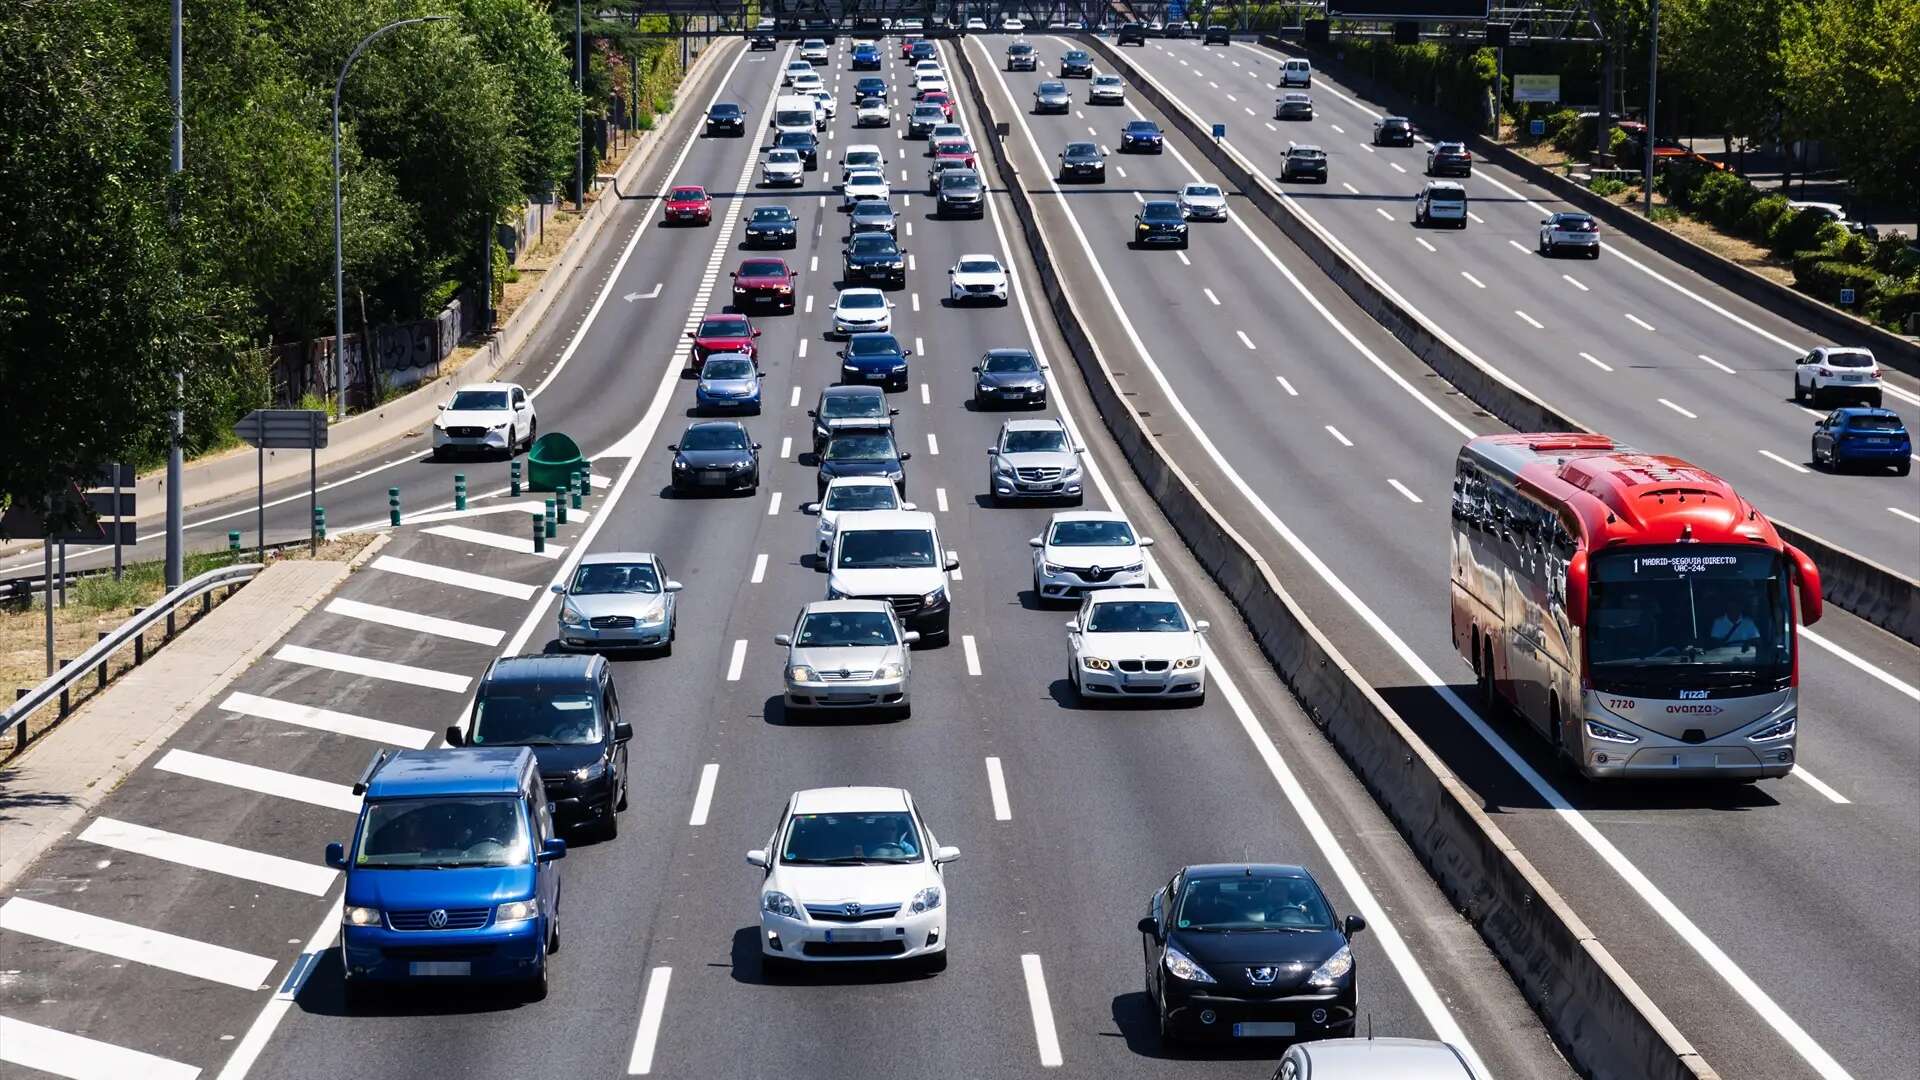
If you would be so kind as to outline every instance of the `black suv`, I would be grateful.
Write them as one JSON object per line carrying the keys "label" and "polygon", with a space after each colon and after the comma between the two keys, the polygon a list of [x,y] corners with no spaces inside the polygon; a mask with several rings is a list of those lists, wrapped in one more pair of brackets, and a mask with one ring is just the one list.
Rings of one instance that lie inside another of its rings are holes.
{"label": "black suv", "polygon": [[522,656],[497,658],[481,679],[466,730],[456,724],[446,731],[449,746],[531,746],[555,820],[562,824],[590,824],[606,839],[618,834],[617,813],[627,805],[628,743],[634,735],[630,723],[623,722],[608,660],[599,654],[580,656]]}
{"label": "black suv", "polygon": [[939,176],[936,212],[938,217],[983,217],[985,209],[984,191],[979,174],[972,169],[948,167]]}
{"label": "black suv", "polygon": [[1231,33],[1230,26],[1216,24],[1207,26],[1204,33],[1203,45],[1231,45]]}
{"label": "black suv", "polygon": [[727,102],[718,102],[711,106],[706,119],[705,131],[708,136],[721,134],[744,135],[746,130],[746,122],[744,112],[738,104]]}
{"label": "black suv", "polygon": [[1144,47],[1147,41],[1147,31],[1145,25],[1137,22],[1123,25],[1118,30],[1116,41],[1116,46],[1124,46],[1130,44]]}
{"label": "black suv", "polygon": [[1380,118],[1374,122],[1372,138],[1373,145],[1380,146],[1384,145],[1413,146],[1415,137],[1413,125],[1406,117],[1389,115]]}
{"label": "black suv", "polygon": [[1155,200],[1146,203],[1136,215],[1133,243],[1137,246],[1168,244],[1183,249],[1188,248],[1188,226],[1177,201]]}

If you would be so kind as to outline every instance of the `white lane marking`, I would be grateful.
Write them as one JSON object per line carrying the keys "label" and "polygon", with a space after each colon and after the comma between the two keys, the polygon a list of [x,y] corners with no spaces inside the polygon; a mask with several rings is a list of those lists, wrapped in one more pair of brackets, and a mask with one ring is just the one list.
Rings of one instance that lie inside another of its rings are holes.
{"label": "white lane marking", "polygon": [[974,637],[970,635],[962,635],[962,641],[966,667],[969,675],[977,677],[981,674],[980,662]]}
{"label": "white lane marking", "polygon": [[910,294],[911,311],[918,313],[921,307],[919,294],[917,292]]}
{"label": "white lane marking", "polygon": [[1564,280],[1582,292],[1587,292],[1591,291],[1588,287],[1571,275],[1563,273],[1562,276]]}
{"label": "white lane marking", "polygon": [[779,452],[779,458],[785,460],[790,457],[792,444],[792,438],[789,436],[783,436]]}
{"label": "white lane marking", "polygon": [[807,357],[809,341],[805,337],[798,342],[797,349],[797,357],[803,359]]}
{"label": "white lane marking", "polygon": [[1768,450],[1762,449],[1757,452],[1762,456],[1801,474],[1808,474],[1810,470],[1799,464]]}
{"label": "white lane marking", "polygon": [[1586,352],[1580,352],[1578,355],[1606,372],[1612,372],[1614,369],[1609,365],[1590,354]]}
{"label": "white lane marking", "polygon": [[914,350],[915,355],[925,357],[926,351],[923,338],[916,336]]}
{"label": "white lane marking", "polygon": [[1250,116],[1256,116],[1258,115],[1251,107],[1243,106],[1243,111]]}
{"label": "white lane marking", "polygon": [[690,827],[702,827],[707,824],[719,769],[719,763],[707,763],[702,768],[689,820]]}
{"label": "white lane marking", "polygon": [[1176,251],[1175,254],[1184,266],[1192,267],[1191,261],[1184,251]]}
{"label": "white lane marking", "polygon": [[436,736],[434,732],[391,722],[235,691],[218,706],[221,710],[367,740],[414,749],[423,749]]}
{"label": "white lane marking", "polygon": [[1632,313],[1625,313],[1625,318],[1648,331],[1655,331],[1655,327],[1645,321]]}
{"label": "white lane marking", "polygon": [[809,269],[809,273],[817,273],[819,265],[818,255],[810,256]]}
{"label": "white lane marking", "polygon": [[1131,192],[1138,202],[1144,205],[1145,201],[1144,196],[1138,191]]}
{"label": "white lane marking", "polygon": [[1215,306],[1220,306],[1221,302],[1211,289],[1203,287],[1202,292],[1211,303]]}
{"label": "white lane marking", "polygon": [[946,490],[944,487],[936,488],[936,501],[937,509],[941,512],[947,512],[949,508]]}
{"label": "white lane marking", "polygon": [[1385,209],[1380,207],[1374,207],[1377,213],[1390,222],[1394,220],[1393,215]]}
{"label": "white lane marking", "polygon": [[1359,194],[1358,189],[1350,183],[1343,181],[1343,185],[1350,194]]}
{"label": "white lane marking", "polygon": [[1329,124],[1330,128],[1336,133],[1341,134],[1345,134],[1344,128],[1337,124]]}
{"label": "white lane marking", "polygon": [[1249,350],[1256,350],[1256,346],[1250,337],[1242,330],[1235,330],[1236,334],[1244,346]]}
{"label": "white lane marking", "polygon": [[1276,379],[1289,396],[1298,397],[1299,393],[1287,379],[1283,376],[1276,376]]}
{"label": "white lane marking", "polygon": [[460,588],[502,596],[517,600],[527,600],[537,591],[535,586],[506,579],[443,567],[434,564],[383,555],[377,557],[371,565],[373,569],[435,582]]}
{"label": "white lane marking", "polygon": [[1127,179],[1127,174],[1123,166],[1116,165],[1115,168],[1116,173],[1120,179]]}
{"label": "white lane marking", "polygon": [[1897,692],[1915,701],[1920,701],[1920,688],[1906,682],[1819,634],[1803,627],[1799,629],[1800,637],[1831,653],[1841,660],[1873,677]]}
{"label": "white lane marking", "polygon": [[771,494],[768,507],[767,516],[777,516],[781,508],[782,496],[782,492],[776,491]]}
{"label": "white lane marking", "polygon": [[1484,220],[1472,211],[1468,211],[1467,217],[1476,224],[1485,224]]}
{"label": "white lane marking", "polygon": [[734,642],[729,661],[726,677],[727,681],[739,681],[743,670],[748,643],[746,639],[738,639]]}
{"label": "white lane marking", "polygon": [[449,619],[341,598],[334,598],[322,609],[328,613],[432,635],[489,646],[497,645],[504,637],[504,631]]}
{"label": "white lane marking", "polygon": [[1378,153],[1375,147],[1367,143],[1362,143],[1362,148],[1369,153]]}
{"label": "white lane marking", "polygon": [[253,992],[264,984],[275,966],[273,959],[120,921],[89,915],[14,895],[0,906],[0,928]]}
{"label": "white lane marking", "polygon": [[756,557],[750,577],[750,583],[755,584],[763,583],[768,563],[768,553],[758,553]]}
{"label": "white lane marking", "polygon": [[1527,323],[1536,329],[1544,329],[1543,325],[1528,314],[1524,310],[1515,309],[1514,314]]}
{"label": "white lane marking", "polygon": [[1507,242],[1510,246],[1524,255],[1532,255],[1534,252],[1515,240],[1509,239]]}
{"label": "white lane marking", "polygon": [[1429,252],[1437,252],[1437,248],[1423,237],[1414,237],[1415,241]]}
{"label": "white lane marking", "polygon": [[416,686],[423,686],[452,693],[464,693],[473,682],[470,676],[328,650],[292,645],[282,645],[274,655],[277,660],[360,676]]}
{"label": "white lane marking", "polygon": [[1902,518],[1920,525],[1920,516],[1899,508],[1890,506],[1886,508],[1892,513]]}
{"label": "white lane marking", "polygon": [[1459,274],[1476,287],[1482,289],[1486,288],[1485,284],[1468,271],[1462,270]]}
{"label": "white lane marking", "polygon": [[643,1001],[636,1039],[628,1063],[628,1075],[648,1075],[651,1071],[672,972],[671,967],[662,965],[652,969],[649,975]]}
{"label": "white lane marking", "polygon": [[905,223],[905,236],[910,239],[914,236],[914,227],[913,222],[909,221]]}
{"label": "white lane marking", "polygon": [[1035,1033],[1040,1062],[1043,1067],[1059,1067],[1063,1062],[1056,1026],[1048,995],[1041,959],[1037,954],[1022,954],[1021,960],[1030,1011]]}
{"label": "white lane marking", "polygon": [[1791,774],[1804,782],[1818,793],[1833,803],[1841,805],[1850,805],[1852,801],[1835,789],[1806,770],[1805,766],[1797,763]]}
{"label": "white lane marking", "polygon": [[1227,93],[1225,96],[1229,102],[1238,103],[1238,99],[1237,96],[1231,93]]}
{"label": "white lane marking", "polygon": [[916,256],[910,252],[906,256],[907,268],[910,272],[917,270],[917,265]]}
{"label": "white lane marking", "polygon": [[929,454],[935,456],[939,455],[939,446],[936,433],[928,430],[927,435]]}
{"label": "white lane marking", "polygon": [[957,567],[952,571],[950,572],[949,576],[952,581],[958,581],[963,580],[963,572],[961,568]]}
{"label": "white lane marking", "polygon": [[1001,760],[994,756],[987,756],[985,761],[990,797],[995,820],[1002,821],[1011,820],[1012,815]]}
{"label": "white lane marking", "polygon": [[924,382],[920,384],[920,398],[923,405],[930,405],[930,388],[928,383]]}
{"label": "white lane marking", "polygon": [[178,749],[171,749],[154,765],[156,769],[205,781],[352,813],[360,811],[361,798],[348,786]]}
{"label": "white lane marking", "polygon": [[1655,399],[1661,404],[1690,420],[1697,419],[1699,415],[1663,397]]}
{"label": "white lane marking", "polygon": [[197,1080],[200,1068],[131,1049],[0,1015],[0,1061],[75,1080],[124,1080],[130,1076],[147,1080]]}
{"label": "white lane marking", "polygon": [[1728,374],[1737,374],[1735,369],[1705,354],[1696,354],[1699,359],[1708,364]]}
{"label": "white lane marking", "polygon": [[96,819],[79,836],[80,840],[218,874],[315,896],[325,896],[338,873],[332,868],[162,830],[122,820],[104,817]]}
{"label": "white lane marking", "polygon": [[1345,447],[1353,447],[1353,442],[1349,439],[1333,425],[1326,425],[1325,430],[1340,443]]}
{"label": "white lane marking", "polygon": [[809,314],[813,313],[815,298],[813,295],[809,294],[805,298],[804,314]]}
{"label": "white lane marking", "polygon": [[1392,478],[1388,478],[1388,483],[1409,500],[1414,503],[1418,504],[1424,502],[1421,498],[1399,480]]}
{"label": "white lane marking", "polygon": [[1389,164],[1395,170],[1404,174],[1407,170],[1397,162],[1390,161]]}
{"label": "white lane marking", "polygon": [[789,407],[798,407],[801,399],[801,387],[797,385],[791,388],[790,394]]}
{"label": "white lane marking", "polygon": [[1278,128],[1271,122],[1264,122],[1269,131],[1277,132]]}

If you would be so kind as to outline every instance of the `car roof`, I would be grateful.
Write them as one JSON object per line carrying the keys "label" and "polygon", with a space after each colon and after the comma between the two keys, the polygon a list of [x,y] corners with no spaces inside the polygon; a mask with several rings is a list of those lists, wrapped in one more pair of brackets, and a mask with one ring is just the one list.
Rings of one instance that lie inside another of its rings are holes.
{"label": "car roof", "polygon": [[1863,417],[1880,417],[1901,420],[1899,414],[1893,410],[1880,407],[1858,406],[1849,406],[1834,409],[1831,415],[1838,415],[1846,418]]}
{"label": "car roof", "polygon": [[[1091,602],[1097,604],[1123,601],[1144,602],[1168,602],[1178,604],[1179,600],[1174,591],[1158,588],[1128,588],[1091,591],[1086,598]],[[1189,871],[1210,869],[1207,867],[1189,867]],[[1244,869],[1246,864],[1237,864],[1238,868]]]}
{"label": "car roof", "polygon": [[1082,510],[1059,511],[1053,514],[1050,523],[1087,521],[1120,522],[1124,523],[1128,520],[1124,514],[1108,510]]}
{"label": "car roof", "polygon": [[843,152],[843,156],[861,152],[869,152],[882,153],[881,148],[876,144],[865,144],[857,143],[848,145]]}
{"label": "car roof", "polygon": [[836,300],[853,295],[865,296],[872,295],[885,296],[883,290],[871,287],[847,287],[839,290],[836,296]]}
{"label": "car roof", "polygon": [[1873,354],[1870,349],[1854,346],[1820,346],[1817,350],[1828,356],[1841,354],[1866,355],[1871,358]]}
{"label": "car roof", "polygon": [[1346,1067],[1371,1075],[1403,1077],[1407,1080],[1445,1080],[1450,1077],[1473,1077],[1471,1069],[1452,1045],[1440,1041],[1395,1037],[1322,1040],[1301,1044],[1301,1049],[1315,1066]]}
{"label": "car roof", "polygon": [[375,770],[365,792],[368,799],[457,795],[512,795],[518,793],[523,776],[532,765],[532,750],[526,746],[512,747],[472,747],[396,751]]}
{"label": "car roof", "polygon": [[1149,200],[1143,205],[1142,212],[1153,211],[1161,213],[1176,213],[1180,210],[1177,202],[1166,200]]}
{"label": "car roof", "polygon": [[1030,418],[1028,419],[1011,419],[1004,421],[1002,427],[1002,431],[1030,431],[1035,430],[1064,431],[1064,425],[1060,420],[1052,418]]}
{"label": "car roof", "polygon": [[1154,121],[1145,119],[1137,119],[1128,121],[1127,128],[1157,128],[1157,124]]}
{"label": "car roof", "polygon": [[910,806],[910,797],[904,789],[883,787],[850,787],[841,787],[809,789],[795,792],[790,799],[791,810],[796,814],[845,813],[907,810]]}
{"label": "car roof", "polygon": [[646,563],[658,565],[657,555],[649,552],[629,551],[612,551],[610,552],[596,552],[587,555],[580,560],[581,565]]}
{"label": "car roof", "polygon": [[1465,189],[1460,183],[1453,181],[1436,181],[1427,181],[1426,188],[1435,191],[1458,192],[1464,195]]}
{"label": "car roof", "polygon": [[482,680],[482,689],[502,685],[573,686],[593,682],[606,668],[605,658],[597,654],[536,654],[498,658],[490,665]]}
{"label": "car roof", "polygon": [[1029,349],[1021,347],[1000,347],[987,350],[983,356],[988,357],[1021,356],[1032,358],[1034,353]]}
{"label": "car roof", "polygon": [[700,420],[689,424],[686,430],[690,432],[697,430],[726,428],[745,432],[745,424],[739,420],[721,419],[713,419],[711,420]]}
{"label": "car roof", "polygon": [[934,529],[935,521],[932,512],[876,509],[849,512],[839,518],[836,526],[837,532],[843,535],[849,532],[886,529]]}
{"label": "car roof", "polygon": [[839,599],[814,601],[804,605],[801,615],[857,612],[892,612],[891,603],[884,599]]}
{"label": "car roof", "polygon": [[881,387],[866,385],[832,385],[824,388],[821,393],[822,399],[833,397],[874,397],[884,399],[885,393]]}
{"label": "car roof", "polygon": [[956,262],[963,262],[969,260],[990,260],[998,264],[999,262],[997,256],[991,253],[964,253],[957,258]]}
{"label": "car roof", "polygon": [[893,481],[885,477],[877,476],[845,476],[833,478],[828,485],[828,489],[856,487],[878,487],[893,488]]}
{"label": "car roof", "polygon": [[478,383],[466,384],[456,388],[456,392],[471,391],[508,391],[520,388],[519,384],[504,382],[484,382]]}

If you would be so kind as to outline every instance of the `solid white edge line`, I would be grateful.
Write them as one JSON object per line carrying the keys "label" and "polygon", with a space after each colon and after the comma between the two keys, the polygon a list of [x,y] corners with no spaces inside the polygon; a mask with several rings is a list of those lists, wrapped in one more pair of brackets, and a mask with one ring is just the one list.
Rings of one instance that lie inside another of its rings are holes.
{"label": "solid white edge line", "polygon": [[1001,759],[996,756],[986,756],[985,761],[991,803],[996,821],[1010,821],[1012,814]]}
{"label": "solid white edge line", "polygon": [[1804,765],[1797,762],[1791,775],[1797,777],[1818,793],[1837,805],[1850,805],[1851,801],[1835,789],[1806,770]]}
{"label": "solid white edge line", "polygon": [[1036,954],[1021,954],[1021,961],[1031,1018],[1034,1029],[1040,1063],[1043,1067],[1052,1068],[1062,1066],[1063,1059],[1040,957]]}
{"label": "solid white edge line", "polygon": [[701,827],[707,824],[719,769],[719,763],[708,763],[703,766],[698,782],[695,796],[689,819],[689,827]]}
{"label": "solid white edge line", "polygon": [[662,965],[651,968],[644,996],[634,1045],[628,1063],[628,1075],[646,1075],[651,1072],[672,971],[671,967]]}
{"label": "solid white edge line", "polygon": [[1802,627],[1798,630],[1800,637],[1829,652],[1839,659],[1874,678],[1899,693],[1920,703],[1920,688],[1901,679],[1884,670],[1877,665],[1838,645],[1817,632]]}

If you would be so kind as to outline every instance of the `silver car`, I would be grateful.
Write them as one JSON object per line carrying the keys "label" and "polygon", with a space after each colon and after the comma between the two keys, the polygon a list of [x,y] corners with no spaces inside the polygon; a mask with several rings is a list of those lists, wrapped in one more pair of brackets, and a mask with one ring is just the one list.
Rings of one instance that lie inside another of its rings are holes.
{"label": "silver car", "polygon": [[903,628],[890,603],[883,599],[820,600],[803,607],[792,632],[775,635],[775,642],[788,648],[784,672],[784,705],[789,712],[822,709],[888,709],[903,719],[910,714],[909,682],[911,661],[909,647],[919,641],[919,634]]}
{"label": "silver car", "polygon": [[1422,1039],[1384,1037],[1332,1039],[1298,1043],[1288,1049],[1274,1073],[1275,1080],[1362,1080],[1369,1077],[1391,1076],[1399,1080],[1476,1080],[1477,1075],[1461,1053],[1448,1043]]}
{"label": "silver car", "polygon": [[1050,79],[1039,84],[1035,91],[1033,112],[1037,114],[1051,112],[1066,113],[1071,111],[1072,97],[1064,82]]}
{"label": "silver car", "polygon": [[638,552],[606,552],[587,555],[578,566],[570,583],[552,585],[552,591],[562,597],[557,617],[559,642],[563,647],[588,649],[651,648],[670,655],[675,635],[676,596],[683,584],[670,579],[656,555]]}
{"label": "silver car", "polygon": [[987,449],[990,463],[988,490],[995,503],[1016,499],[1066,499],[1075,504],[1081,503],[1083,477],[1080,456],[1084,449],[1074,443],[1062,423],[1055,418],[1004,421],[997,442]]}

